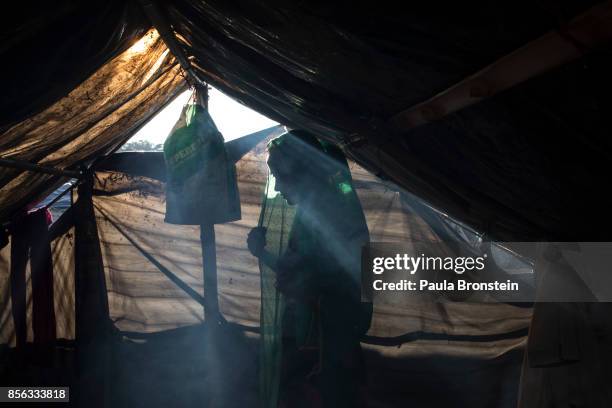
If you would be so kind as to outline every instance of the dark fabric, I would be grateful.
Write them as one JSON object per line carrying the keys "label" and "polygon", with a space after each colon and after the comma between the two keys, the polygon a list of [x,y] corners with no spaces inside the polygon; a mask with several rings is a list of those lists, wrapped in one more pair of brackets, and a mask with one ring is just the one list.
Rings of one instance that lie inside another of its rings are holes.
{"label": "dark fabric", "polygon": [[27,238],[21,234],[13,234],[11,245],[10,281],[11,291],[11,300],[12,312],[15,330],[16,344],[18,348],[24,347],[27,341],[26,295],[26,270],[28,254],[28,245]]}
{"label": "dark fabric", "polygon": [[9,241],[8,237],[8,233],[4,227],[0,227],[0,249],[3,249],[7,244],[8,246]]}
{"label": "dark fabric", "polygon": [[[577,407],[602,408],[612,406],[612,392],[607,385],[612,375],[612,324],[609,317],[612,310],[612,304],[607,302],[597,302],[596,298],[582,280],[581,275],[567,260],[558,246],[550,244],[539,248],[535,264],[538,284],[536,300],[547,299],[551,289],[564,294],[567,299],[577,299],[573,302],[557,303],[543,301],[535,302],[523,365],[519,400],[519,408]],[[591,302],[582,302],[583,299],[592,299]]]}
{"label": "dark fabric", "polygon": [[580,407],[605,408],[610,406],[612,401],[612,392],[608,386],[612,372],[612,325],[609,318],[612,307],[611,303],[575,303],[537,303],[534,308],[534,316],[530,329],[528,343],[522,370],[519,404],[519,408]]}
{"label": "dark fabric", "polygon": [[30,256],[31,264],[32,286],[33,310],[32,323],[35,343],[47,343],[55,340],[56,336],[56,323],[54,307],[54,291],[53,268],[48,231],[48,218],[49,214],[47,210],[43,208],[30,215],[30,220],[31,224],[30,229],[34,241],[31,245],[31,251]]}
{"label": "dark fabric", "polygon": [[26,215],[13,225],[11,248],[11,296],[13,317],[15,326],[16,342],[18,347],[23,347],[27,340],[26,267],[29,260],[30,268],[32,291],[32,326],[35,344],[45,344],[54,341],[56,337],[56,325],[53,294],[53,269],[48,231],[47,211],[43,209]]}
{"label": "dark fabric", "polygon": [[[0,348],[5,346],[22,348],[26,341],[35,342],[34,347],[26,347],[26,351],[33,350],[32,361],[45,365],[50,365],[53,353],[49,352],[57,343],[52,340],[70,340],[75,338],[74,317],[75,312],[74,297],[74,246],[73,209],[69,208],[47,231],[43,221],[47,215],[36,214],[36,219],[23,214],[16,220],[11,229],[10,244],[0,251]],[[49,268],[49,259],[53,264],[53,270]],[[35,335],[27,340],[28,333]],[[50,244],[51,254],[46,250]],[[13,228],[17,233],[12,233]]]}

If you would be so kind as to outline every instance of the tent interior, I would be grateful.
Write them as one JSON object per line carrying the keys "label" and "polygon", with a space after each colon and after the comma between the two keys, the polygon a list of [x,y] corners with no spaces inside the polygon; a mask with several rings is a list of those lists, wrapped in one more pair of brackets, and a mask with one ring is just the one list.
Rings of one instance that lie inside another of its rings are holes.
{"label": "tent interior", "polygon": [[[264,278],[258,261],[247,249],[247,233],[271,212],[266,145],[288,127],[306,130],[341,149],[346,157],[372,242],[409,242],[417,248],[457,242],[611,241],[610,198],[603,189],[609,180],[612,50],[612,2],[592,0],[398,3],[394,2],[264,2],[203,0],[62,2],[13,5],[2,28],[3,95],[0,112],[0,386],[69,386],[72,406],[275,406],[261,392]],[[371,327],[361,340],[367,372],[366,407],[607,407],[611,406],[612,330],[608,303],[578,302],[539,303],[442,301],[434,297],[387,296],[375,299]],[[167,177],[163,153],[116,152],[145,124],[183,91],[208,85],[281,124],[225,143],[228,160],[235,166],[241,219],[215,225],[216,299],[208,298],[200,226],[165,223]],[[76,180],[69,192],[72,205],[49,228],[28,215],[28,209],[70,180]],[[556,278],[542,272],[532,253],[514,247],[513,256],[529,264],[523,274],[536,293]],[[224,322],[206,320],[211,302],[217,305]]]}

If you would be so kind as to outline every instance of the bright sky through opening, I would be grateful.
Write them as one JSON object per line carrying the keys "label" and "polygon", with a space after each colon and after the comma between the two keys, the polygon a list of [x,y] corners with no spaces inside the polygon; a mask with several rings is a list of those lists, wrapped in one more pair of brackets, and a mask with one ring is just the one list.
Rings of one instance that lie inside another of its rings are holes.
{"label": "bright sky through opening", "polygon": [[[225,141],[233,140],[251,133],[279,124],[237,102],[212,87],[209,92],[209,111],[217,127],[224,137]],[[153,118],[132,137],[129,141],[145,140],[154,144],[163,144],[173,126],[178,119],[182,108],[191,95],[191,90],[187,90],[180,95]]]}

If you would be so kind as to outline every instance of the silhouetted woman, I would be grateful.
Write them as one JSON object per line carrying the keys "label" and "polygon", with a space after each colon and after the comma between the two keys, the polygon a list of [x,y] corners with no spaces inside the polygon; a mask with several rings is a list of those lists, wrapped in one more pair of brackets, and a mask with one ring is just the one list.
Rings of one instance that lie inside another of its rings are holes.
{"label": "silhouetted woman", "polygon": [[371,304],[361,303],[361,249],[369,240],[368,230],[362,209],[352,184],[352,180],[346,159],[338,148],[302,131],[292,131],[270,142],[268,165],[275,179],[275,188],[296,211],[286,251],[277,259],[266,248],[265,228],[255,228],[249,233],[248,244],[251,252],[276,272],[276,287],[284,295],[285,305],[282,323],[282,367],[280,391],[280,406],[293,407],[300,406],[353,407],[361,405],[365,373],[359,340],[369,328],[372,313]]}

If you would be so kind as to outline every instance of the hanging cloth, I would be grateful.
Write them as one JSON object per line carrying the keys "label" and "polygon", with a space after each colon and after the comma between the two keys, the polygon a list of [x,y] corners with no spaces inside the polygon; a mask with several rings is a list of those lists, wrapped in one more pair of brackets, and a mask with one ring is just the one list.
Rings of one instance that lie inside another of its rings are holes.
{"label": "hanging cloth", "polygon": [[53,269],[48,231],[49,215],[47,209],[40,209],[27,214],[16,220],[12,226],[11,253],[11,293],[12,311],[15,327],[17,347],[23,347],[27,340],[27,327],[26,312],[27,308],[26,295],[26,268],[29,261],[30,265],[32,292],[32,329],[34,337],[34,343],[38,345],[48,345],[55,341],[56,335],[56,323],[54,307],[53,286]]}

